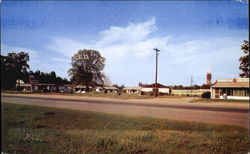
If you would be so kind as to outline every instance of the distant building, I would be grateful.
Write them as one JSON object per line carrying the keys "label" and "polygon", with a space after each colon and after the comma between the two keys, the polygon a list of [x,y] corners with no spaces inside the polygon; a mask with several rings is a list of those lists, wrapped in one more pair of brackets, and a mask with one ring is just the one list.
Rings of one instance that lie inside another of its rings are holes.
{"label": "distant building", "polygon": [[110,86],[106,86],[102,88],[104,89],[102,90],[106,93],[107,92],[118,92],[119,89],[116,87],[110,87],[112,86],[108,87]]}
{"label": "distant building", "polygon": [[[112,92],[118,92],[118,88],[116,87],[108,86],[102,87],[104,86],[97,86],[95,87],[89,86],[89,92],[107,92],[105,93]],[[74,92],[79,93],[85,93],[87,91],[87,87],[84,85],[78,85],[74,87]]]}
{"label": "distant building", "polygon": [[55,84],[43,83],[32,84],[30,83],[19,83],[21,84],[16,84],[16,87],[24,92],[56,92],[57,87],[56,86]]}
{"label": "distant building", "polygon": [[103,92],[103,87],[101,86],[96,86],[95,88],[95,92]]}
{"label": "distant building", "polygon": [[[28,83],[16,83],[16,86],[20,90],[24,92],[32,92],[32,89],[31,89],[31,84]],[[33,92],[35,91],[35,89],[33,89]],[[38,89],[36,88],[36,89]]]}
{"label": "distant building", "polygon": [[162,95],[166,94],[170,94],[171,92],[170,87],[157,83],[156,86],[154,82],[154,84],[143,84],[139,83],[139,85],[141,92],[140,90],[141,95],[147,94],[153,92],[153,90],[155,87],[159,89],[159,94],[164,94]]}
{"label": "distant building", "polygon": [[123,87],[123,92],[125,92],[129,94],[134,93],[138,93],[136,94],[140,93],[141,89],[140,87],[125,87],[124,89]]}
{"label": "distant building", "polygon": [[220,79],[215,82],[216,83],[212,85],[210,91],[211,89],[211,98],[216,99],[232,99],[245,100],[249,100],[249,78],[233,78],[231,79]]}
{"label": "distant building", "polygon": [[[85,93],[87,91],[87,86],[85,85],[78,85],[74,87],[73,86],[73,91],[77,93]],[[88,87],[89,88],[89,92],[91,92],[93,89],[93,87],[91,86]]]}
{"label": "distant building", "polygon": [[39,82],[35,77],[34,75],[30,75],[29,79],[29,83],[31,86],[31,90],[30,88],[31,92],[35,92],[38,91],[38,82]]}
{"label": "distant building", "polygon": [[65,85],[58,86],[58,91],[64,93],[74,92],[73,91],[73,87],[74,89],[73,85],[69,84],[65,84]]}
{"label": "distant building", "polygon": [[206,77],[206,83],[207,85],[211,85],[212,75],[210,72],[207,72]]}
{"label": "distant building", "polygon": [[30,75],[29,79],[29,83],[25,83],[21,80],[17,80],[16,85],[17,89],[22,90],[24,92],[56,92],[57,90],[57,86],[55,84],[45,83],[39,83],[39,81],[33,76],[35,75]]}
{"label": "distant building", "polygon": [[57,90],[57,86],[55,84],[43,83],[39,83],[38,85],[37,83],[38,91],[41,92],[56,92]]}

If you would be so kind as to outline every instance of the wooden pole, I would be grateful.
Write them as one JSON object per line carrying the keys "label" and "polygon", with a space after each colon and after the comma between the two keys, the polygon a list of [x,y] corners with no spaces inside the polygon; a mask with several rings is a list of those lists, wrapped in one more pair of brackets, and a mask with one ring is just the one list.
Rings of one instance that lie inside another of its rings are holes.
{"label": "wooden pole", "polygon": [[155,97],[159,96],[158,95],[157,81],[158,73],[158,57],[159,53],[157,52],[161,51],[157,48],[154,48],[154,49],[156,52],[156,67],[155,80]]}

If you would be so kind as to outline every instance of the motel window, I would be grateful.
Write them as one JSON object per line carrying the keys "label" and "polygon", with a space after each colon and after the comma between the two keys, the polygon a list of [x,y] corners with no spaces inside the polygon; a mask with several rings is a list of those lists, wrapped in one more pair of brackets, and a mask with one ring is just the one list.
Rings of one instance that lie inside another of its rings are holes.
{"label": "motel window", "polygon": [[249,96],[249,89],[244,90],[246,91],[246,96]]}
{"label": "motel window", "polygon": [[223,88],[221,92],[221,95],[226,94],[228,96],[232,96],[233,94],[233,93],[232,89],[224,88]]}
{"label": "motel window", "polygon": [[227,96],[232,96],[233,94],[233,93],[232,89],[227,89],[227,93],[226,91]]}
{"label": "motel window", "polygon": [[249,92],[248,89],[234,89],[233,92],[233,96],[249,96]]}

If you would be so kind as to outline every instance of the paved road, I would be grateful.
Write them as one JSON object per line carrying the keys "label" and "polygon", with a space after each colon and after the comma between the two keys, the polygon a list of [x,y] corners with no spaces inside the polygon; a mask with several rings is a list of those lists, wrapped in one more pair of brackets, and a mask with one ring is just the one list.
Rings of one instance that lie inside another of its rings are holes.
{"label": "paved road", "polygon": [[249,111],[248,107],[243,107],[213,106],[209,106],[201,104],[179,103],[158,103],[160,104],[144,102],[142,100],[138,101],[121,101],[112,99],[108,99],[83,98],[79,99],[78,97],[74,98],[70,98],[63,96],[60,97],[46,96],[41,97],[37,96],[25,96],[1,95],[1,102],[11,103],[33,105],[52,107],[61,108],[65,108],[81,110],[93,111],[110,113],[119,114],[124,114],[133,115],[146,116],[169,119],[203,122],[221,124],[237,125],[239,126],[248,127],[249,115]]}

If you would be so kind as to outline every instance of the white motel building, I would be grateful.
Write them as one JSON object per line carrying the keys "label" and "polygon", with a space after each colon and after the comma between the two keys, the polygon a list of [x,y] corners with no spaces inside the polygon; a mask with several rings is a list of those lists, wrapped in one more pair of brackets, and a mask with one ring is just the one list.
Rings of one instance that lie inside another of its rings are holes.
{"label": "white motel building", "polygon": [[220,79],[215,82],[211,87],[211,98],[214,99],[230,99],[245,100],[249,100],[249,78],[234,78],[230,79]]}

